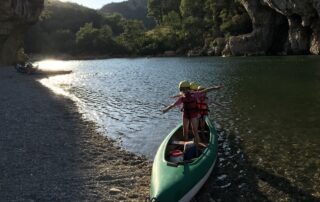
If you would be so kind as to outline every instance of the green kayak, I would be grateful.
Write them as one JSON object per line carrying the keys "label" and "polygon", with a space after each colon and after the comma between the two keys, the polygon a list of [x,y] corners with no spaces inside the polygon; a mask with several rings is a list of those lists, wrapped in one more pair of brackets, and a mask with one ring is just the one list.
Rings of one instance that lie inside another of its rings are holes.
{"label": "green kayak", "polygon": [[[217,156],[218,146],[217,133],[214,127],[208,118],[206,118],[206,132],[199,133],[202,143],[207,146],[200,148],[200,153],[196,154],[196,148],[193,157],[186,148],[187,142],[183,142],[182,128],[182,124],[176,127],[164,140],[161,144],[158,150],[154,160],[152,171],[150,194],[150,200],[152,201],[167,202],[190,201],[192,198],[199,190],[208,178],[213,169]],[[179,156],[179,152],[183,154],[183,156]]]}

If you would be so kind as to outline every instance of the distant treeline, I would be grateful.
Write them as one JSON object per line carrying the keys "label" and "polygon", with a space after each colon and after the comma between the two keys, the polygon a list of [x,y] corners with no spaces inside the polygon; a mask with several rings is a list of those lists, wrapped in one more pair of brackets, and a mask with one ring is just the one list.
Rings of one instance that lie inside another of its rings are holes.
{"label": "distant treeline", "polygon": [[155,21],[152,17],[148,17],[148,13],[147,4],[148,0],[131,0],[127,1],[121,2],[107,4],[103,6],[100,10],[101,12],[106,13],[120,13],[124,18],[129,19],[133,19],[142,21],[146,28],[149,29],[153,28],[155,25]]}
{"label": "distant treeline", "polygon": [[135,35],[139,36],[144,33],[145,28],[142,22],[134,20],[126,20],[119,14],[107,14],[72,3],[67,3],[51,0],[45,2],[45,9],[39,22],[30,29],[26,36],[25,43],[26,51],[30,53],[57,54],[63,53],[74,54],[121,54],[132,53],[131,48],[135,42],[137,37]]}
{"label": "distant treeline", "polygon": [[[65,3],[54,0],[50,0],[45,2],[45,9],[41,20],[27,33],[25,43],[27,52],[35,53],[52,54],[64,53],[73,54],[81,54],[138,55],[152,55],[162,53],[168,50],[172,50],[182,54],[193,48],[202,46],[209,41],[219,37],[228,37],[232,35],[237,35],[251,31],[251,23],[249,17],[239,2],[235,0],[148,0],[148,15],[154,18],[157,23],[155,27],[152,26],[147,29],[142,21],[125,18],[121,15],[116,13],[108,13],[91,9],[72,3]],[[140,1],[145,3],[145,0],[128,0],[136,4]]]}

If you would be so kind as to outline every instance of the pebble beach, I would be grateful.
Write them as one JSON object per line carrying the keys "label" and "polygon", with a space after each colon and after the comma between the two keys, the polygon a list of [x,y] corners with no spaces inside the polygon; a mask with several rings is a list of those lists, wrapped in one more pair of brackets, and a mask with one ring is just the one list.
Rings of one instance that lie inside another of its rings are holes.
{"label": "pebble beach", "polygon": [[143,201],[148,194],[151,169],[151,163],[143,157],[136,156],[123,150],[112,141],[96,132],[96,124],[84,120],[78,111],[76,105],[69,99],[60,95],[56,95],[36,80],[52,74],[44,72],[33,75],[18,74],[13,67],[0,67],[0,74],[0,123],[0,182],[0,199],[6,201]]}

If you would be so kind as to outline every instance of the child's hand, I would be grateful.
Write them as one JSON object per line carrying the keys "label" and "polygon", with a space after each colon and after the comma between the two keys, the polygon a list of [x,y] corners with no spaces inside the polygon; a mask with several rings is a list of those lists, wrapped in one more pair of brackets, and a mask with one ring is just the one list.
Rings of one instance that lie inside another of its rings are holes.
{"label": "child's hand", "polygon": [[171,96],[170,98],[180,98],[178,97],[182,96],[182,94],[178,94],[178,95]]}
{"label": "child's hand", "polygon": [[163,109],[160,110],[163,114],[167,112],[169,110]]}
{"label": "child's hand", "polygon": [[220,90],[220,89],[224,87],[223,84],[219,84],[221,85],[216,86],[216,89]]}

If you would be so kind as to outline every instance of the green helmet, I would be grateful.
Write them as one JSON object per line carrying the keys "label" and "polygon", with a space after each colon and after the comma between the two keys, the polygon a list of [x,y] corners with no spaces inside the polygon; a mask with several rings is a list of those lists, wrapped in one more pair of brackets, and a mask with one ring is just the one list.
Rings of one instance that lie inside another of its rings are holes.
{"label": "green helmet", "polygon": [[190,83],[188,81],[184,80],[185,81],[181,81],[179,84],[179,88],[190,88]]}
{"label": "green helmet", "polygon": [[198,86],[200,85],[195,82],[191,82],[190,85],[190,89],[194,91],[198,90]]}

